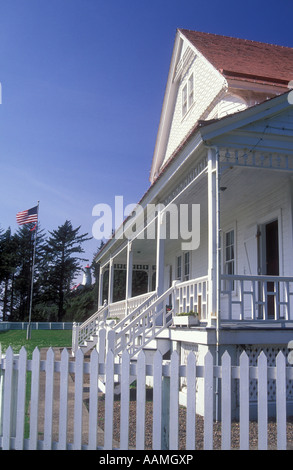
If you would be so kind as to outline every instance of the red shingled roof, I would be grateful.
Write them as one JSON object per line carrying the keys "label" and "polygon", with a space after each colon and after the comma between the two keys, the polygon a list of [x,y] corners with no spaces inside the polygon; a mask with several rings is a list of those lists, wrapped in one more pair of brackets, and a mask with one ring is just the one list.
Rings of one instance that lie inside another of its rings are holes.
{"label": "red shingled roof", "polygon": [[185,29],[178,29],[207,59],[216,68],[227,78],[235,78],[287,85],[288,81],[293,80],[293,48],[252,41],[213,34],[187,30]]}

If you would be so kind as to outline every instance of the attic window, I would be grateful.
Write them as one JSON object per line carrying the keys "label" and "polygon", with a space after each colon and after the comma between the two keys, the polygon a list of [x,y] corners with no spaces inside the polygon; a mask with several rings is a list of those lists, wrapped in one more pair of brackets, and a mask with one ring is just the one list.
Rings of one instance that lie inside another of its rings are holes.
{"label": "attic window", "polygon": [[188,79],[187,83],[185,85],[182,90],[182,117],[184,117],[187,113],[193,104],[194,102],[194,79],[193,74],[191,74]]}
{"label": "attic window", "polygon": [[182,92],[182,116],[184,116],[187,112],[187,84],[186,84],[183,89]]}
{"label": "attic window", "polygon": [[188,107],[190,108],[192,105],[194,101],[194,85],[193,74],[190,75],[188,82]]}

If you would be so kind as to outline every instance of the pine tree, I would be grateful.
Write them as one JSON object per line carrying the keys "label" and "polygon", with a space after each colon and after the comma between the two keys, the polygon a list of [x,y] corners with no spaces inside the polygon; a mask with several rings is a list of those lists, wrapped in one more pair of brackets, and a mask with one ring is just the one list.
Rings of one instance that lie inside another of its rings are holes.
{"label": "pine tree", "polygon": [[50,236],[47,242],[47,253],[49,265],[49,270],[46,283],[47,292],[49,293],[49,297],[57,303],[58,309],[57,321],[61,321],[65,311],[64,305],[65,301],[65,295],[70,292],[70,287],[75,277],[82,269],[80,261],[89,261],[77,255],[84,253],[82,246],[84,242],[91,239],[91,237],[87,237],[88,233],[79,235],[80,226],[74,230],[70,221],[66,220],[64,224],[57,229],[50,232]]}
{"label": "pine tree", "polygon": [[[16,262],[16,266],[14,278],[14,311],[12,320],[17,321],[24,321],[28,319],[32,276],[33,255],[35,232],[31,230],[31,224],[21,226],[15,235],[16,251],[15,249]],[[34,278],[33,299],[33,309],[37,302],[42,292],[42,288],[41,284],[43,276],[43,272],[46,272],[45,239],[44,231],[39,228],[37,233]]]}
{"label": "pine tree", "polygon": [[7,321],[13,312],[13,302],[14,282],[14,278],[17,265],[17,254],[16,256],[17,243],[16,238],[11,234],[11,230],[9,227],[5,232],[1,231],[0,234],[0,287],[2,306],[2,320]]}

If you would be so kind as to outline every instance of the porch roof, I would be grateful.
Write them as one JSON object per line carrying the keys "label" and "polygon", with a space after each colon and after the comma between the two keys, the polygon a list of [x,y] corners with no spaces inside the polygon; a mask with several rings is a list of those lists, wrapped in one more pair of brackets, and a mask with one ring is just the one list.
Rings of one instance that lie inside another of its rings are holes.
{"label": "porch roof", "polygon": [[[278,96],[271,98],[266,101],[246,109],[218,119],[197,122],[196,124],[174,152],[166,163],[161,169],[159,174],[141,198],[138,204],[144,207],[149,203],[152,203],[159,192],[161,187],[165,185],[176,172],[178,167],[178,159],[188,144],[192,143],[193,149],[207,147],[212,145],[216,145],[216,138],[222,136],[226,133],[236,129],[263,117],[279,112],[287,107],[291,106],[288,101],[288,96],[290,91]],[[99,261],[115,242],[115,232],[110,240],[109,238],[95,258],[95,263]],[[123,222],[121,229],[131,216],[128,216]]]}

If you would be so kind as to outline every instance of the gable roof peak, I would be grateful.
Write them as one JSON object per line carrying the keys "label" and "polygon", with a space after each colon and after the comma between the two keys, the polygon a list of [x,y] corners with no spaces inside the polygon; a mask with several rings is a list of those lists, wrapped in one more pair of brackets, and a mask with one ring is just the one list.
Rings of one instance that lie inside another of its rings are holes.
{"label": "gable roof peak", "polygon": [[242,78],[249,79],[249,76],[255,80],[260,79],[278,84],[287,85],[293,78],[293,48],[245,39],[236,38],[227,36],[178,28],[178,30],[215,68],[228,78]]}

